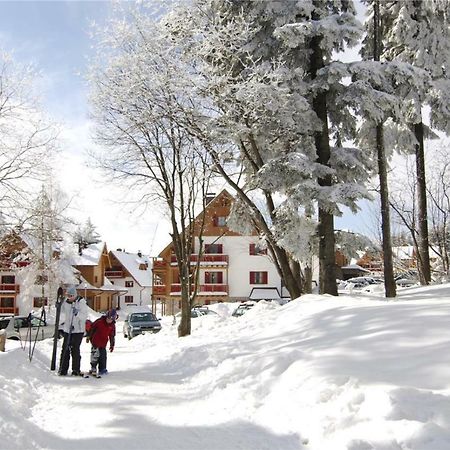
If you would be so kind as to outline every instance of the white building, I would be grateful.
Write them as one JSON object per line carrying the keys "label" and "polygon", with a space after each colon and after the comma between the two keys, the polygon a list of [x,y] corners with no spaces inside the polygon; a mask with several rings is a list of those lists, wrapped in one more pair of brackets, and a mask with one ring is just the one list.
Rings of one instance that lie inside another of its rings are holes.
{"label": "white building", "polygon": [[127,305],[150,305],[152,293],[152,260],[147,256],[140,253],[131,253],[118,250],[110,252],[111,267],[105,273],[106,277],[117,287],[123,287],[127,289],[127,292],[119,296],[117,306],[121,308]]}

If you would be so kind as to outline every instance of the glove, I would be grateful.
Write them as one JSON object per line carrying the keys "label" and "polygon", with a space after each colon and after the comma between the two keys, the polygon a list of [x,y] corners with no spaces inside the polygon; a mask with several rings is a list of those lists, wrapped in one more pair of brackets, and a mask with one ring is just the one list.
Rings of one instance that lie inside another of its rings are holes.
{"label": "glove", "polygon": [[111,353],[112,351],[113,353],[114,348],[112,345],[109,349]]}

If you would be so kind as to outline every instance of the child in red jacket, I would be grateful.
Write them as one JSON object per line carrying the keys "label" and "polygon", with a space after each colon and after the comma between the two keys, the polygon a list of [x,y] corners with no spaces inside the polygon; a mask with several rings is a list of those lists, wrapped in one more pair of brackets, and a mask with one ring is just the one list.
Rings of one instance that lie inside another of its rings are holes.
{"label": "child in red jacket", "polygon": [[98,372],[100,375],[108,373],[106,366],[107,362],[107,354],[106,347],[109,339],[110,348],[109,346],[110,353],[114,350],[115,338],[115,322],[118,316],[115,309],[110,309],[106,315],[101,317],[94,322],[91,327],[89,333],[89,338],[92,344],[90,361],[91,365],[91,369],[88,373],[95,375],[97,374],[97,364],[98,366]]}

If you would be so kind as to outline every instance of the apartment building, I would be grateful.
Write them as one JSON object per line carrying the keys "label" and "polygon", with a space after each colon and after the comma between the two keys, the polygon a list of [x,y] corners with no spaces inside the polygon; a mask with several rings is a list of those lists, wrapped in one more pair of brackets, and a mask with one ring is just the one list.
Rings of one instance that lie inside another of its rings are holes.
{"label": "apartment building", "polygon": [[[283,294],[281,280],[275,267],[267,254],[266,249],[260,248],[258,234],[241,235],[228,228],[227,221],[234,197],[224,189],[219,195],[209,197],[206,208],[199,216],[205,213],[205,225],[203,233],[204,248],[200,260],[200,270],[197,303],[205,305],[218,302],[230,302],[244,301],[250,298],[260,299],[265,298],[280,299]],[[152,269],[153,279],[152,305],[154,309],[161,308],[163,314],[174,314],[180,310],[180,296],[181,288],[176,257],[170,242],[154,260]],[[199,260],[199,247],[198,230],[190,259],[192,266]]]}

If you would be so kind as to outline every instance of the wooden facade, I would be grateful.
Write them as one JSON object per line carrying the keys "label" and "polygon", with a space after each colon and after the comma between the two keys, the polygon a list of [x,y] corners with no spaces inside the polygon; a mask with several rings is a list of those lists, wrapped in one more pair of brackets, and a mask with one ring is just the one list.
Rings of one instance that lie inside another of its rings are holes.
{"label": "wooden facade", "polygon": [[[220,194],[211,199],[204,210],[195,220],[194,234],[197,239],[200,232],[200,225],[204,219],[203,238],[211,242],[205,243],[201,256],[197,253],[198,249],[193,248],[190,257],[192,267],[194,267],[200,257],[199,276],[199,282],[197,294],[197,303],[205,305],[212,303],[239,300],[230,298],[230,278],[229,274],[230,260],[229,250],[220,243],[227,237],[243,237],[239,234],[229,229],[226,223],[233,203],[233,196],[224,189]],[[175,314],[180,310],[181,302],[181,287],[176,257],[171,243],[153,260],[152,271],[152,309],[160,311],[164,314],[169,315]],[[254,243],[245,244],[249,253],[253,247]],[[248,294],[238,299],[243,300],[248,299]],[[255,238],[256,233],[250,235]]]}

